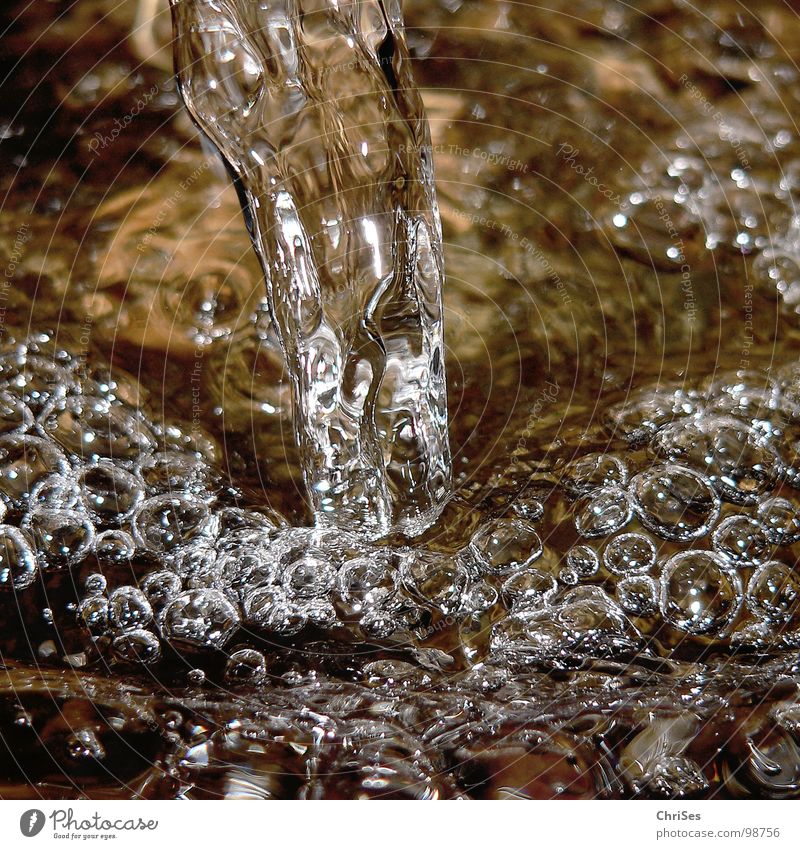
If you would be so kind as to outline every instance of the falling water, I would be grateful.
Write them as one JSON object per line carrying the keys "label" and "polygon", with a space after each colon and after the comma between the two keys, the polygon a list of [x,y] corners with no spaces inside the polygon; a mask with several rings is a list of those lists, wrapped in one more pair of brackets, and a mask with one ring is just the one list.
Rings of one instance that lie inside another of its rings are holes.
{"label": "falling water", "polygon": [[291,379],[296,433],[304,475],[318,522],[358,528],[375,537],[393,528],[415,536],[438,516],[450,477],[442,321],[442,232],[434,192],[429,136],[421,100],[411,78],[398,0],[252,2],[248,0],[172,0],[176,62],[182,96],[194,120],[220,151],[236,182],[248,227],[266,279],[271,314]]}

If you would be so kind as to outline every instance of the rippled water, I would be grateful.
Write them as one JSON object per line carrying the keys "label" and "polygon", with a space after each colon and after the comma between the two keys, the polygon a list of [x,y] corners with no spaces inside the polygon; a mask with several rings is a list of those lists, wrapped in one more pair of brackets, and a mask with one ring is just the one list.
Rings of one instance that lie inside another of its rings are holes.
{"label": "rippled water", "polygon": [[428,112],[448,274],[444,297],[454,494],[424,538],[369,541],[346,530],[310,529],[290,413],[292,395],[234,188],[188,121],[171,78],[169,10],[150,23],[143,5],[98,2],[7,11],[2,64],[16,94],[2,99],[0,423],[0,632],[2,650],[0,792],[3,797],[443,797],[796,796],[800,791],[800,704],[797,699],[800,611],[799,380],[797,363],[798,243],[794,197],[797,165],[795,13],[776,1],[747,13],[737,4],[577,2],[563,7],[483,2],[409,3],[405,11],[412,68]]}

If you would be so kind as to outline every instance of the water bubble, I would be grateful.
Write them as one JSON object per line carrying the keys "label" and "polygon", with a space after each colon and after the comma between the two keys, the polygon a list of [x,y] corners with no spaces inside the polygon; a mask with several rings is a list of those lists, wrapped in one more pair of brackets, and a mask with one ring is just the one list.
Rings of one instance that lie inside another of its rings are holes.
{"label": "water bubble", "polygon": [[335,609],[330,601],[326,599],[313,598],[299,602],[299,608],[301,613],[310,624],[321,629],[331,629],[337,624],[338,620]]}
{"label": "water bubble", "polygon": [[693,635],[719,635],[733,623],[740,609],[742,600],[742,583],[737,571],[720,555],[713,551],[691,550],[676,554],[665,564],[661,578],[660,606],[664,619],[677,628]]}
{"label": "water bubble", "polygon": [[226,681],[231,684],[241,684],[251,686],[259,686],[267,680],[267,664],[266,659],[262,653],[254,649],[248,648],[243,648],[232,652],[226,663],[225,674]]}
{"label": "water bubble", "polygon": [[112,650],[116,658],[124,663],[150,665],[159,661],[162,654],[161,643],[157,636],[149,630],[138,628],[134,628],[117,635],[112,642]]}
{"label": "water bubble", "polygon": [[107,588],[107,580],[104,575],[97,573],[92,573],[87,575],[83,582],[85,592],[90,596],[96,596],[103,595]]}
{"label": "water bubble", "polygon": [[709,483],[702,476],[687,468],[675,465],[664,465],[654,467],[640,473],[632,479],[630,488],[635,509],[643,525],[658,536],[668,540],[685,541],[701,537],[708,532],[719,514],[720,504]]}
{"label": "water bubble", "polygon": [[69,465],[63,453],[47,440],[27,434],[0,437],[0,497],[10,509],[22,511],[26,509],[31,491],[37,483],[53,473],[66,474],[69,470]]}
{"label": "water bubble", "polygon": [[86,728],[77,731],[69,736],[65,743],[67,755],[71,760],[100,761],[104,759],[107,754],[94,729]]}
{"label": "water bubble", "polygon": [[193,453],[175,450],[159,451],[144,457],[137,467],[138,473],[151,494],[182,492],[200,492],[205,488],[209,474],[208,467],[201,457]]}
{"label": "water bubble", "polygon": [[32,510],[40,507],[58,509],[82,509],[80,493],[73,475],[52,474],[37,482],[31,490],[28,501],[28,509]]}
{"label": "water bubble", "polygon": [[576,586],[581,580],[580,576],[576,570],[569,566],[563,566],[558,573],[558,581],[563,584],[569,586]]}
{"label": "water bubble", "polygon": [[566,559],[567,564],[581,579],[593,577],[599,570],[600,563],[598,555],[592,547],[581,544],[570,549],[567,554]]}
{"label": "water bubble", "polygon": [[698,399],[682,385],[678,383],[656,388],[644,387],[631,393],[625,401],[609,407],[606,413],[606,421],[611,432],[622,436],[633,444],[641,444],[650,440],[657,429],[668,423],[694,413],[698,407]]}
{"label": "water bubble", "polygon": [[358,614],[365,608],[377,605],[396,591],[396,572],[390,566],[386,558],[378,555],[353,558],[345,562],[340,569],[337,579],[337,588],[341,599],[353,613]]}
{"label": "water bubble", "polygon": [[32,411],[37,412],[51,399],[62,397],[73,382],[69,369],[51,359],[23,351],[4,354],[0,354],[0,392],[7,392],[20,398]]}
{"label": "water bubble", "polygon": [[688,422],[679,422],[661,429],[653,440],[654,449],[669,460],[683,462],[703,472],[722,498],[733,503],[742,504],[753,503],[771,487],[782,472],[782,465],[776,450],[769,441],[735,418],[723,416],[700,416]]}
{"label": "water bubble", "polygon": [[78,562],[91,550],[95,536],[94,527],[85,514],[78,511],[40,508],[26,515],[23,521],[23,526],[33,539],[39,554],[49,566],[57,568]]}
{"label": "water bubble", "polygon": [[400,574],[404,588],[413,596],[425,603],[431,604],[446,614],[455,612],[462,607],[464,594],[468,584],[468,575],[464,566],[454,558],[433,552],[417,551],[409,551],[404,554]]}
{"label": "water bubble", "polygon": [[501,519],[478,530],[469,544],[470,550],[482,567],[494,574],[500,574],[531,565],[543,553],[541,540],[533,524],[520,518]]}
{"label": "water bubble", "polygon": [[149,623],[153,617],[153,612],[150,603],[144,593],[137,588],[130,586],[123,586],[113,591],[109,598],[109,623],[115,629],[124,631],[136,628],[141,628]]}
{"label": "water bubble", "polygon": [[746,594],[747,605],[755,615],[771,622],[786,623],[797,618],[800,613],[800,576],[788,565],[778,560],[765,563],[755,570],[748,584]]}
{"label": "water bubble", "polygon": [[530,607],[539,607],[548,603],[555,595],[558,589],[556,581],[553,576],[533,568],[527,568],[517,572],[504,582],[501,589],[501,594],[506,606],[512,609],[520,609]]}
{"label": "water bubble", "polygon": [[125,531],[114,529],[104,531],[96,536],[94,546],[94,554],[101,563],[112,565],[116,565],[129,562],[135,554],[135,543],[130,534]]}
{"label": "water bubble", "polygon": [[323,595],[329,592],[332,588],[336,578],[336,570],[324,552],[310,548],[283,568],[282,582],[289,595],[305,599]]}
{"label": "water bubble", "polygon": [[141,589],[153,608],[159,610],[179,594],[182,588],[181,578],[173,572],[166,570],[158,570],[145,576],[141,584]]}
{"label": "water bubble", "polygon": [[655,580],[647,575],[631,575],[621,579],[617,584],[615,589],[617,601],[622,609],[629,613],[638,617],[648,617],[654,615],[658,610],[658,588]]}
{"label": "water bubble", "polygon": [[655,565],[657,554],[656,547],[650,538],[640,533],[626,533],[618,536],[611,540],[606,547],[603,556],[604,564],[608,570],[617,575],[625,576],[644,573],[648,571]]}
{"label": "water bubble", "polygon": [[186,677],[189,684],[197,687],[202,686],[206,680],[206,672],[202,669],[196,668],[189,671]]}
{"label": "water bubble", "polygon": [[101,525],[119,525],[126,521],[143,497],[143,486],[137,477],[110,460],[102,460],[81,469],[77,479],[84,504],[93,520]]}
{"label": "water bubble", "polygon": [[166,639],[208,648],[222,648],[239,626],[240,616],[233,604],[220,592],[214,589],[188,590],[168,602],[159,617],[159,625]]}
{"label": "water bubble", "polygon": [[564,469],[561,480],[562,485],[573,495],[585,495],[597,489],[609,487],[624,487],[628,480],[628,471],[624,462],[619,458],[610,454],[594,453],[582,456],[569,462]]}
{"label": "water bubble", "polygon": [[530,522],[537,522],[541,520],[544,514],[544,507],[539,499],[527,497],[521,497],[514,500],[512,507],[513,511],[520,517]]}
{"label": "water bubble", "polygon": [[625,491],[616,487],[608,487],[598,491],[578,504],[576,508],[575,521],[576,528],[581,535],[588,538],[593,538],[607,536],[620,530],[632,519],[633,511],[630,499]]}
{"label": "water bubble", "polygon": [[210,514],[208,506],[202,501],[188,494],[166,494],[150,498],[139,505],[134,514],[132,521],[132,530],[137,543],[147,550],[156,554],[170,554],[179,547],[194,540],[210,531]]}
{"label": "water bubble", "polygon": [[107,599],[101,595],[95,595],[81,601],[78,607],[77,614],[78,621],[83,625],[92,636],[97,637],[104,635],[108,630],[108,612],[109,604]]}
{"label": "water bubble", "polygon": [[21,591],[30,586],[36,578],[38,570],[37,560],[28,538],[23,532],[16,528],[8,525],[0,525],[0,591]]}
{"label": "water bubble", "polygon": [[120,404],[112,403],[106,399],[89,396],[71,396],[50,402],[39,417],[39,424],[42,430],[54,439],[67,451],[87,461],[105,458],[131,462],[139,459],[142,454],[152,451],[155,446],[155,438],[149,427],[132,411]]}
{"label": "water bubble", "polygon": [[772,497],[763,500],[758,506],[757,514],[767,539],[774,544],[783,546],[790,545],[800,541],[800,512],[795,504],[790,500],[779,497]]}
{"label": "water bubble", "polygon": [[742,515],[734,515],[724,519],[715,530],[712,536],[713,548],[737,566],[754,565],[761,563],[768,554],[770,549],[770,545],[760,523],[748,516]]}
{"label": "water bubble", "polygon": [[34,418],[32,412],[20,398],[10,392],[2,391],[0,395],[0,436],[25,433],[34,424]]}
{"label": "water bubble", "polygon": [[245,597],[243,604],[245,623],[286,636],[296,634],[304,628],[307,622],[306,616],[298,605],[288,598],[284,589],[279,586],[268,586],[257,588],[252,591]]}

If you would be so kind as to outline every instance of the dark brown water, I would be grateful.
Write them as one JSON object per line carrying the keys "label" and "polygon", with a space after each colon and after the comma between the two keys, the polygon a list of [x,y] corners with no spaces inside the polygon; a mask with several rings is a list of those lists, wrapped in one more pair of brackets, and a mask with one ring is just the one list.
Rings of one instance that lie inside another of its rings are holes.
{"label": "dark brown water", "polygon": [[291,396],[235,190],[187,120],[172,80],[167,9],[150,25],[134,3],[19,4],[5,13],[2,44],[0,442],[2,662],[0,797],[443,797],[796,796],[800,790],[800,706],[796,697],[800,635],[797,316],[800,252],[794,199],[798,172],[796,13],[792,4],[605,3],[515,4],[409,2],[405,11],[412,68],[428,112],[446,259],[445,318],[454,497],[424,539],[369,543],[357,536],[310,531],[289,409]]}

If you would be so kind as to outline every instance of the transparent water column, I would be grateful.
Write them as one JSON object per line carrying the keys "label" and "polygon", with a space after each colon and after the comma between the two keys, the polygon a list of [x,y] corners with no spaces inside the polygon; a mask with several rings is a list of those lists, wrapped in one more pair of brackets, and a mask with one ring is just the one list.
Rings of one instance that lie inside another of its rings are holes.
{"label": "transparent water column", "polygon": [[429,134],[421,99],[412,81],[399,3],[392,0],[171,0],[177,70],[182,96],[194,120],[221,152],[239,189],[248,228],[263,269],[272,315],[292,381],[295,429],[308,490],[317,522],[358,529],[376,538],[393,529],[416,535],[437,517],[450,484],[451,463],[448,443],[441,290],[443,275],[440,222],[434,192]]}

